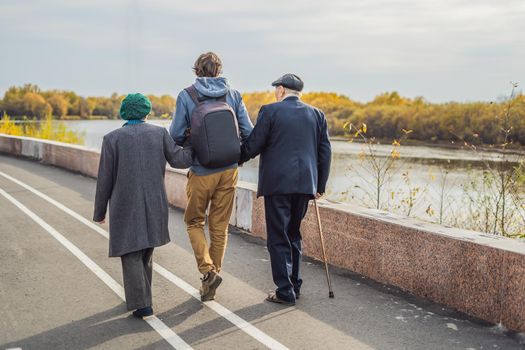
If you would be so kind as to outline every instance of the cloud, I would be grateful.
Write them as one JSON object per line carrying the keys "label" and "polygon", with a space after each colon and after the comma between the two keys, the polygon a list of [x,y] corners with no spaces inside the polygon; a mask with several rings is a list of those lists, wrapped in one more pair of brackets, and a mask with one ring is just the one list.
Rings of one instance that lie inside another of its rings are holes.
{"label": "cloud", "polygon": [[80,0],[70,1],[62,0],[22,1],[4,0],[0,6],[0,20],[3,24],[0,39],[8,51],[0,57],[0,64],[10,69],[0,77],[0,91],[15,83],[34,82],[50,88],[70,88],[86,94],[107,94],[113,91],[123,92],[132,88],[155,93],[174,93],[192,80],[190,66],[201,51],[214,50],[222,55],[225,65],[225,71],[238,88],[245,90],[261,90],[269,88],[268,82],[285,71],[293,71],[304,75],[308,89],[336,91],[364,101],[383,91],[395,89],[406,95],[423,95],[435,101],[493,99],[505,91],[508,80],[524,80],[525,67],[522,63],[525,51],[521,36],[525,28],[525,2],[513,0],[503,2],[455,0],[377,0],[359,1],[339,0],[325,1],[271,0],[256,2],[231,0],[221,1],[202,0],[197,2],[162,0]]}

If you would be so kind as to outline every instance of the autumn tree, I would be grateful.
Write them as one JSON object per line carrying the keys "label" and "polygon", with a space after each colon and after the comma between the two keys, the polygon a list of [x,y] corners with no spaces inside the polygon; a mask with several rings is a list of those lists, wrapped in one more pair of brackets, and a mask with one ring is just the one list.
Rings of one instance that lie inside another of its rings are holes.
{"label": "autumn tree", "polygon": [[[27,84],[21,87],[12,86],[5,92],[3,100],[2,107],[5,113],[9,115],[15,116],[19,116],[26,115],[28,111],[26,107],[33,103],[32,96],[39,95],[40,89],[35,85],[31,84]],[[29,95],[28,100],[24,102],[24,98],[27,93],[30,93],[34,95]],[[29,115],[33,115],[31,111],[29,109]]]}
{"label": "autumn tree", "polygon": [[163,95],[159,97],[152,95],[147,95],[152,104],[152,115],[156,117],[170,117],[173,112],[175,108],[176,100],[172,96],[168,95]]}
{"label": "autumn tree", "polygon": [[68,102],[62,95],[58,94],[54,94],[47,98],[47,101],[52,108],[52,111],[53,115],[62,118],[67,114],[69,105]]}
{"label": "autumn tree", "polygon": [[27,92],[22,99],[23,111],[23,115],[34,117],[39,118],[37,119],[42,119],[46,116],[52,114],[52,108],[40,94],[33,92]]}

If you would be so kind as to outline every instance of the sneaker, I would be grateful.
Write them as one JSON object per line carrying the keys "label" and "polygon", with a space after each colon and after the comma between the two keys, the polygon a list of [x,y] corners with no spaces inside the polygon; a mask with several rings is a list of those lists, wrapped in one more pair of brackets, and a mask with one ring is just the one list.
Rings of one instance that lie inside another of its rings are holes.
{"label": "sneaker", "polygon": [[212,270],[205,275],[202,279],[202,285],[200,289],[201,301],[205,301],[214,300],[216,290],[222,281],[222,277],[216,272]]}
{"label": "sneaker", "polygon": [[132,313],[134,317],[141,318],[143,319],[149,317],[153,315],[153,311],[152,307],[143,307],[145,308],[138,309],[136,310]]}

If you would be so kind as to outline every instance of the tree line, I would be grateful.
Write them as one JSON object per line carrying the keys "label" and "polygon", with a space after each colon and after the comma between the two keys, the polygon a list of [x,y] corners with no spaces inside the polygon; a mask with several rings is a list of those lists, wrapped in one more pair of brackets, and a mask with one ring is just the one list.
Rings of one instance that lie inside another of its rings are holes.
{"label": "tree line", "polygon": [[[41,90],[37,85],[29,84],[19,87],[13,86],[6,91],[2,100],[0,100],[0,111],[15,118],[28,117],[26,118],[43,119],[49,114],[58,119],[93,119],[97,118],[118,119],[120,106],[122,99],[126,96],[114,93],[109,97],[85,97],[77,95],[74,91],[54,90]],[[152,95],[148,95],[152,103],[152,117],[169,117],[175,108],[175,99],[169,95],[156,96]]]}
{"label": "tree line", "polygon": [[[432,143],[466,142],[472,145],[496,145],[500,147],[503,143],[525,145],[525,96],[521,93],[498,102],[462,102],[432,103],[427,101],[422,97],[410,98],[402,97],[398,92],[389,92],[378,95],[369,103],[362,103],[336,93],[313,92],[303,94],[303,101],[323,110],[326,116],[331,136],[348,136],[350,125],[367,125],[367,137],[379,140],[398,140],[409,132],[409,139]],[[243,98],[252,119],[256,119],[260,106],[274,101],[273,93],[269,92],[244,94]]]}
{"label": "tree line", "polygon": [[[367,135],[378,140],[393,140],[401,138],[407,130],[411,130],[410,139],[427,142],[448,142],[463,141],[473,144],[497,145],[507,141],[525,146],[525,96],[521,94],[507,100],[496,102],[467,102],[430,103],[421,97],[407,99],[396,92],[389,92],[378,95],[372,101],[365,103],[353,100],[343,95],[327,92],[308,92],[302,97],[305,102],[324,110],[329,126],[329,131],[332,136],[345,136],[348,132],[348,123],[356,125],[367,124]],[[124,96],[114,93],[109,97],[82,97],[71,91],[53,90],[42,90],[36,85],[29,84],[22,86],[9,88],[0,102],[0,112],[16,118],[24,116],[29,118],[42,119],[49,114],[59,119],[76,118],[99,118],[118,119],[120,103]],[[243,93],[243,99],[251,118],[255,123],[260,106],[274,102],[273,92]],[[152,116],[159,118],[170,118],[175,108],[176,99],[169,95],[156,96],[148,95],[153,105]],[[502,139],[502,129],[509,130],[507,140]]]}

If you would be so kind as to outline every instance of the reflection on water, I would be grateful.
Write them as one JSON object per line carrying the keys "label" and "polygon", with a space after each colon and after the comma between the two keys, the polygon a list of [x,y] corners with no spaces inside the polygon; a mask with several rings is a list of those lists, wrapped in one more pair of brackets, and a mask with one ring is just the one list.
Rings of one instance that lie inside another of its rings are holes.
{"label": "reflection on water", "polygon": [[[501,160],[502,155],[496,152],[486,152],[480,153],[465,149],[448,149],[423,146],[402,146],[400,150],[401,158],[396,164],[396,168],[388,182],[382,189],[382,207],[401,214],[407,214],[410,209],[410,215],[427,220],[436,221],[440,213],[445,217],[457,216],[459,212],[464,214],[465,196],[464,185],[477,178],[481,178],[485,163]],[[374,179],[359,156],[364,146],[358,143],[350,143],[343,141],[333,141],[333,158],[330,177],[327,189],[327,198],[336,201],[353,203],[373,207],[376,199]],[[100,149],[104,134],[122,126],[124,122],[120,120],[64,121],[70,129],[85,133],[85,145],[91,148]],[[258,160],[251,160],[240,169],[240,180],[257,183]],[[376,149],[378,155],[384,157],[390,154],[391,149],[390,145],[379,145]],[[170,120],[151,120],[150,123],[165,127],[169,126]]]}

